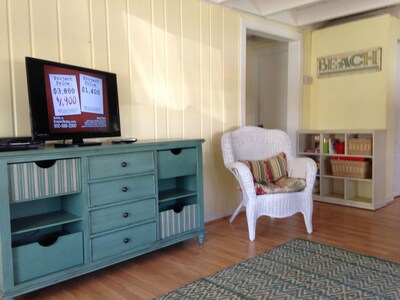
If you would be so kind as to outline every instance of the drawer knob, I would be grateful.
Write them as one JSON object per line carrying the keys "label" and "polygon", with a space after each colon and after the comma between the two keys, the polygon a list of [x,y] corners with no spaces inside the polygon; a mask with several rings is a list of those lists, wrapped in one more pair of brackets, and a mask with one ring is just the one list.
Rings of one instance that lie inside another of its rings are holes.
{"label": "drawer knob", "polygon": [[122,162],[121,165],[123,167],[127,167],[128,163],[126,162]]}
{"label": "drawer knob", "polygon": [[126,244],[129,243],[130,239],[128,238],[126,238],[122,241]]}
{"label": "drawer knob", "polygon": [[129,214],[128,212],[124,212],[123,215],[124,218],[126,218],[130,215]]}
{"label": "drawer knob", "polygon": [[127,192],[128,191],[128,187],[124,187],[120,190],[122,190],[122,192]]}

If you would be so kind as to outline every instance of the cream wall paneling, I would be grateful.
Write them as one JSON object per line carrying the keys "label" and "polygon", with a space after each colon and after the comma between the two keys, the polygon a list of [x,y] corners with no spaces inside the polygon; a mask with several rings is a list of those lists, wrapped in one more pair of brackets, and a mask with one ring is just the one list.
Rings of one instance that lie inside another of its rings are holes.
{"label": "cream wall paneling", "polygon": [[1,0],[0,5],[0,32],[3,41],[0,45],[0,76],[1,80],[0,99],[1,106],[0,131],[1,136],[21,136],[30,135],[28,100],[24,62],[25,56],[29,56],[109,71],[117,73],[122,131],[123,136],[135,136],[140,140],[178,138],[204,138],[204,173],[205,215],[211,218],[228,213],[236,207],[237,195],[232,192],[222,194],[222,190],[232,191],[233,180],[226,179],[220,152],[220,138],[223,132],[239,126],[240,104],[240,58],[240,13],[198,0],[117,0],[27,1]]}

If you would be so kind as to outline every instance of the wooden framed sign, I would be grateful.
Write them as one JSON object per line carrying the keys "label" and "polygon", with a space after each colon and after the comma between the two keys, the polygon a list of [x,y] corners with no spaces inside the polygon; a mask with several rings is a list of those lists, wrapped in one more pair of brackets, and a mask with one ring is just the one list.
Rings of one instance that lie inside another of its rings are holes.
{"label": "wooden framed sign", "polygon": [[336,55],[317,58],[317,77],[320,78],[335,76],[340,75],[344,75],[357,72],[357,73],[362,72],[381,71],[382,55],[382,49],[380,46],[379,48],[375,48],[363,50],[341,54]]}

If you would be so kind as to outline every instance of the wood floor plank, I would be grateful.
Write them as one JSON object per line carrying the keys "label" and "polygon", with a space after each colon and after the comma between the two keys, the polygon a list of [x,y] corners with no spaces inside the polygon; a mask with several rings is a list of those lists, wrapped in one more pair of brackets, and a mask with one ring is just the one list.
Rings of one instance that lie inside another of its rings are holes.
{"label": "wood floor plank", "polygon": [[232,225],[227,218],[205,224],[207,233],[204,245],[199,245],[196,239],[192,239],[95,272],[18,297],[17,300],[28,300],[36,299],[45,300],[62,299],[66,300],[139,299],[151,299],[178,288],[194,280],[204,277],[249,258],[262,253],[278,245],[296,238],[302,238],[343,248],[356,252],[379,257],[385,259],[400,262],[400,199],[396,199],[393,203],[376,211],[371,211],[323,203],[315,202],[313,217],[314,232],[311,236],[306,233],[302,215],[298,214],[292,217],[283,219],[273,219],[266,217],[261,217],[257,223],[256,241],[252,242],[248,240],[247,224],[245,214],[240,214]]}

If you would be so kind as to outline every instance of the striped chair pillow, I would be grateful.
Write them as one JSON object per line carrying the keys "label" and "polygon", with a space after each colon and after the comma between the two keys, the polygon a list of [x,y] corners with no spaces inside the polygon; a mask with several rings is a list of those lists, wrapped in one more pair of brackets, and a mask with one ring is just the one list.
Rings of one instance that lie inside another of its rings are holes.
{"label": "striped chair pillow", "polygon": [[275,156],[267,159],[268,160],[250,161],[240,161],[247,165],[250,169],[253,175],[254,181],[258,183],[263,183],[274,182],[284,177],[288,176],[286,156],[283,151]]}

